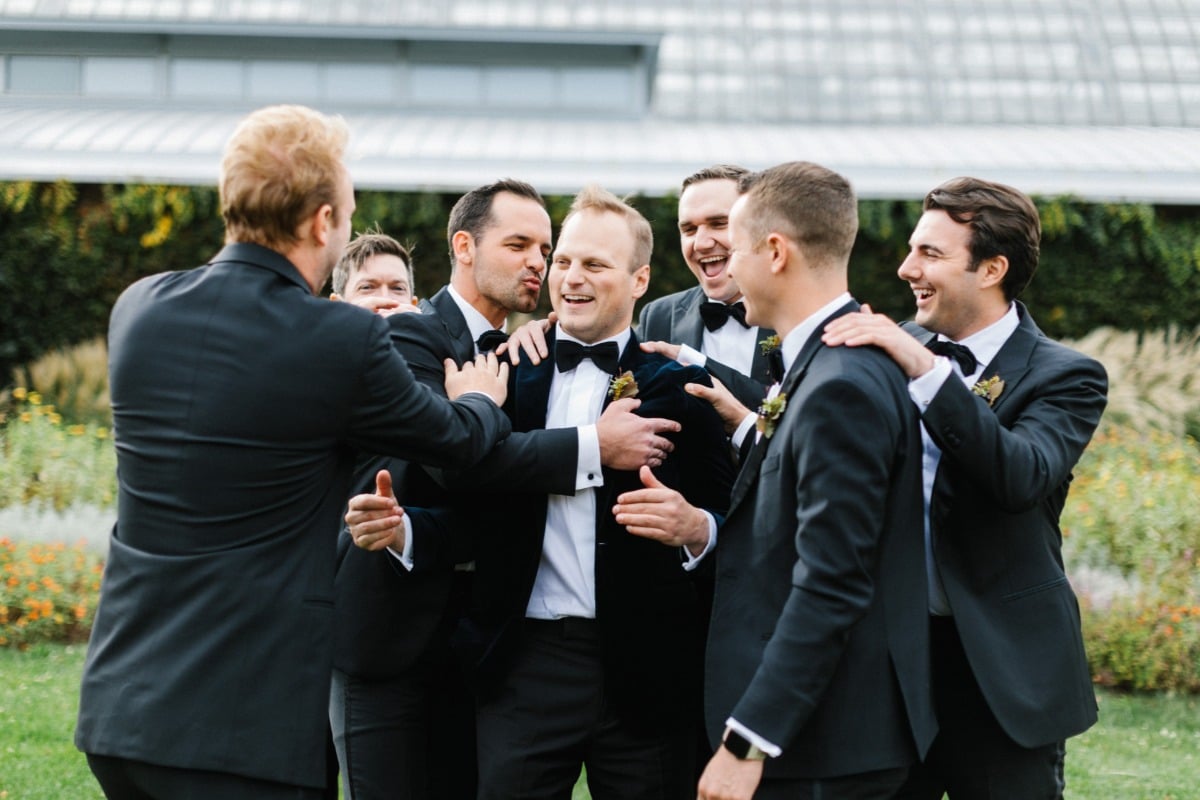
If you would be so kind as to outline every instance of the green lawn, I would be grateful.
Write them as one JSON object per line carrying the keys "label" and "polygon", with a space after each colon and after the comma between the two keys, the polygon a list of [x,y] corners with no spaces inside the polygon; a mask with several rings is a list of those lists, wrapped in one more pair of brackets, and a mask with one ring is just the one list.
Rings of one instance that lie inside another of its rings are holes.
{"label": "green lawn", "polygon": [[[1073,800],[1186,800],[1200,795],[1200,699],[1195,697],[1135,696],[1101,692],[1100,699],[1101,721],[1093,730],[1068,742],[1067,796]],[[23,653],[0,647],[0,800],[89,800],[102,797],[87,768],[85,760],[72,745],[79,678],[84,654],[84,647],[43,646]],[[576,798],[586,797],[586,792],[576,791]]]}

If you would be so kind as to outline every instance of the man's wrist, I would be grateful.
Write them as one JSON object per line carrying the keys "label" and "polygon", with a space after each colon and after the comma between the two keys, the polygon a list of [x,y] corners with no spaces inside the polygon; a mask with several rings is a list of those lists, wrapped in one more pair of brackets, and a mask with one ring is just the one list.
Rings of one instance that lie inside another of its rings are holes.
{"label": "man's wrist", "polygon": [[722,746],[736,758],[745,761],[761,761],[767,758],[768,754],[740,734],[728,728],[722,742]]}

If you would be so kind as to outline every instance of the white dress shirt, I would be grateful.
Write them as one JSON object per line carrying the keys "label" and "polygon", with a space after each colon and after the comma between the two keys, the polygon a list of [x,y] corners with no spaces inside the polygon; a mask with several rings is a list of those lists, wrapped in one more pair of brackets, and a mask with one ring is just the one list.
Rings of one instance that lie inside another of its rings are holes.
{"label": "white dress shirt", "polygon": [[[759,328],[756,326],[744,327],[735,320],[731,319],[725,324],[713,332],[704,327],[702,331],[701,350],[699,351],[687,345],[681,345],[679,354],[676,359],[678,363],[705,367],[708,357],[744,375],[750,375],[755,349],[758,345]],[[705,302],[722,303],[706,297]]]}
{"label": "white dress shirt", "polygon": [[[936,356],[934,368],[923,375],[911,380],[908,387],[910,396],[923,414],[945,382],[953,374],[968,387],[972,387],[982,376],[984,369],[993,359],[1018,326],[1019,318],[1015,305],[1010,305],[1008,312],[996,322],[959,342],[970,349],[977,362],[976,370],[969,375],[963,375],[959,364],[946,356]],[[929,514],[932,494],[941,454],[922,420],[923,462],[924,528],[928,587],[928,601],[930,613],[940,616],[948,616],[952,614],[934,558]],[[939,334],[937,339],[947,339]]]}

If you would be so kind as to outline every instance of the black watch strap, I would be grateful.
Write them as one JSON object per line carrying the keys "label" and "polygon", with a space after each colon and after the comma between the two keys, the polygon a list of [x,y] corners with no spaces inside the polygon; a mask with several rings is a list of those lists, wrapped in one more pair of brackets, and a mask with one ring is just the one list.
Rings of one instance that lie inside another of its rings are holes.
{"label": "black watch strap", "polygon": [[739,760],[762,760],[766,758],[766,753],[734,730],[729,729],[721,745]]}

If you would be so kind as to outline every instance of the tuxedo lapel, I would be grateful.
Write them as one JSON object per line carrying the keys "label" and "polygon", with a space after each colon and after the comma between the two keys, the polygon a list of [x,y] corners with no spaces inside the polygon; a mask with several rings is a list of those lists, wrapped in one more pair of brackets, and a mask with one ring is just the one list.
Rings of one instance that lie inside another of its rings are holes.
{"label": "tuxedo lapel", "polygon": [[537,430],[545,428],[550,390],[555,370],[554,349],[554,332],[552,328],[547,334],[547,343],[551,356],[534,365],[524,355],[514,371],[515,377],[512,383],[512,395],[510,399],[514,430],[519,431]]}
{"label": "tuxedo lapel", "polygon": [[475,344],[463,314],[448,291],[448,287],[443,287],[430,300],[421,302],[421,308],[435,312],[453,341],[456,356],[460,364],[473,359],[475,355]]}
{"label": "tuxedo lapel", "polygon": [[1016,394],[1016,389],[1029,372],[1033,354],[1038,338],[1041,333],[1023,305],[1018,303],[1019,324],[992,360],[980,373],[980,381],[998,376],[1004,383],[1004,389],[991,405],[993,412],[999,414],[1006,402]]}
{"label": "tuxedo lapel", "polygon": [[[792,401],[790,400],[803,379],[813,358],[824,346],[821,340],[821,335],[826,325],[834,319],[859,308],[859,304],[852,300],[818,324],[803,346],[788,370],[781,384],[779,395],[789,399],[789,403],[783,412],[784,416],[792,412]],[[747,496],[752,485],[756,482],[758,473],[771,440],[764,436],[755,443],[740,471],[732,491],[730,506],[731,515],[741,501]],[[783,424],[783,418],[777,421],[776,433]]]}
{"label": "tuxedo lapel", "polygon": [[697,350],[701,350],[703,343],[703,323],[699,310],[699,305],[707,300],[698,286],[687,292],[681,299],[681,304],[677,308],[677,324],[674,332],[678,343],[687,345]]}

